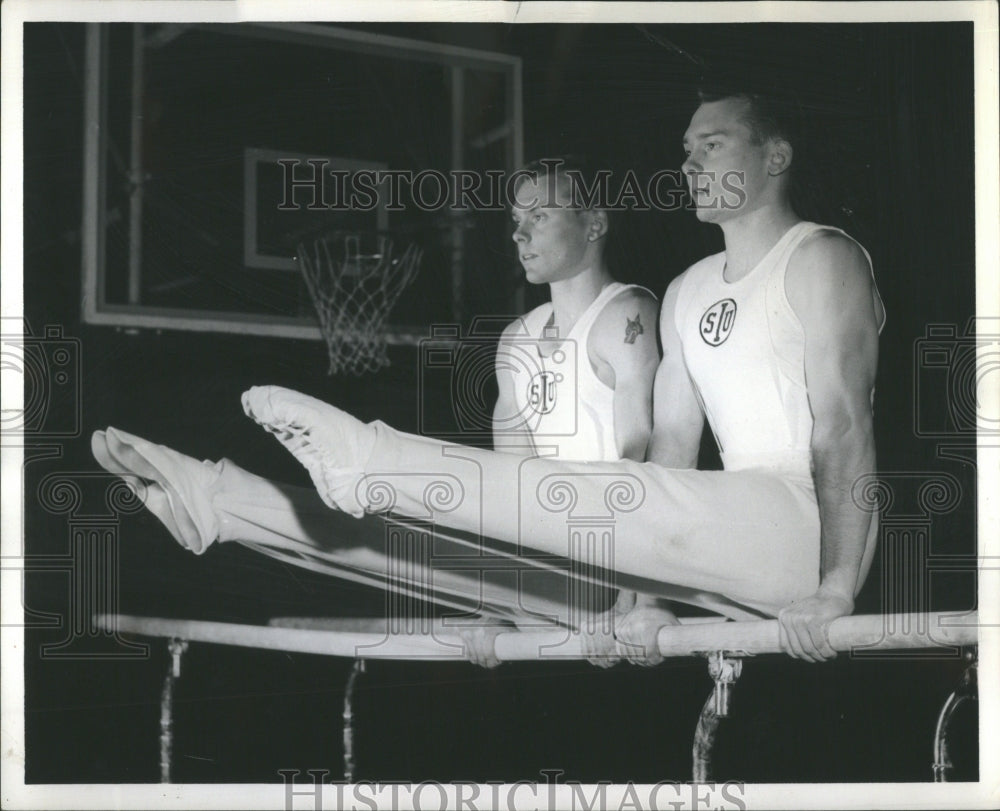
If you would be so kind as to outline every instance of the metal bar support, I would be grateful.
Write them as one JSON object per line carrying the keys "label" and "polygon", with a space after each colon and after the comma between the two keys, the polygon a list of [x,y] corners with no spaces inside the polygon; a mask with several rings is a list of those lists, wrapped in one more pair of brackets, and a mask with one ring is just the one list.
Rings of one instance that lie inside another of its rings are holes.
{"label": "metal bar support", "polygon": [[345,692],[343,710],[344,780],[349,783],[353,782],[355,766],[354,749],[353,697],[357,681],[360,675],[365,673],[365,659],[356,659],[348,677]]}
{"label": "metal bar support", "polygon": [[714,651],[708,654],[708,662],[709,674],[714,681],[713,692],[708,697],[703,707],[697,723],[692,750],[693,767],[693,782],[709,782],[711,778],[712,764],[712,752],[721,719],[729,716],[731,700],[731,689],[741,674],[743,652]]}
{"label": "metal bar support", "polygon": [[171,655],[171,663],[165,679],[161,699],[160,734],[160,765],[161,783],[171,783],[173,733],[172,727],[173,713],[173,700],[174,684],[181,674],[181,659],[188,646],[188,641],[172,637],[168,643],[168,650]]}
{"label": "metal bar support", "polygon": [[934,782],[948,782],[948,774],[953,767],[948,750],[948,731],[953,714],[962,703],[969,700],[974,701],[978,699],[977,673],[977,660],[976,649],[965,652],[965,659],[969,663],[962,675],[959,684],[946,701],[939,715],[934,736],[934,761],[932,765]]}

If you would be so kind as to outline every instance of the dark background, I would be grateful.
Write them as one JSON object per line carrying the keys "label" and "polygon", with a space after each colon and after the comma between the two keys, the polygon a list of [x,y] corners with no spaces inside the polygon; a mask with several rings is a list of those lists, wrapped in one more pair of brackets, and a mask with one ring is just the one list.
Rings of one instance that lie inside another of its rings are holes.
{"label": "dark background", "polygon": [[[972,463],[938,457],[941,447],[973,442],[948,412],[952,368],[916,368],[918,344],[931,324],[954,324],[960,337],[974,310],[974,164],[971,24],[638,26],[477,26],[457,25],[364,26],[402,35],[509,51],[524,58],[525,156],[584,151],[614,168],[634,168],[640,176],[682,162],[681,137],[696,103],[691,88],[703,65],[735,67],[799,89],[811,124],[813,183],[807,216],[843,227],[869,249],[887,311],[875,408],[879,466],[900,489],[942,472],[959,483],[958,504],[928,524],[933,556],[975,554],[975,469]],[[80,323],[80,254],[83,28],[74,24],[25,25],[24,264],[25,316],[37,336],[50,324],[79,345],[80,436],[29,443],[24,479],[28,561],[70,560],[70,523],[107,510],[89,448],[89,432],[113,424],[204,459],[226,456],[274,479],[306,483],[295,461],[242,415],[238,396],[248,386],[265,382],[290,386],[409,431],[418,429],[416,350],[393,347],[391,368],[362,379],[325,377],[325,350],[319,342],[169,331],[132,334]],[[677,659],[651,670],[622,666],[603,672],[584,664],[518,664],[487,672],[468,665],[374,662],[357,690],[358,779],[538,779],[541,769],[562,769],[567,780],[688,780],[691,734],[710,683],[702,660]],[[717,749],[716,777],[759,782],[928,781],[936,714],[963,669],[959,659],[862,661],[845,656],[820,667],[773,656],[748,660]],[[144,657],[102,660],[95,655],[128,652],[105,639],[84,639],[65,649],[42,649],[67,639],[72,578],[39,562],[26,573],[26,779],[30,782],[140,782],[157,781],[159,694],[168,659],[160,641]],[[341,700],[350,662],[337,659],[194,645],[186,657],[175,710],[175,780],[197,782],[279,782],[278,768],[329,768],[337,777],[341,761]],[[117,608],[130,613],[255,623],[279,614],[380,615],[382,595],[276,563],[240,548],[214,547],[199,559],[179,548],[152,516],[141,511],[119,519]],[[693,261],[721,248],[720,234],[683,212],[633,214],[616,224],[613,254],[620,277],[658,291]],[[933,578],[925,608],[966,610],[976,604],[972,571]],[[956,721],[955,778],[976,779],[975,713],[963,711]],[[43,505],[40,487],[52,473],[82,481],[85,499],[74,513]],[[913,609],[885,590],[890,578],[879,556],[856,610]],[[899,516],[918,513],[914,484],[894,505]],[[918,436],[914,423],[916,401],[940,436]],[[211,70],[211,54],[190,70]],[[944,341],[958,353],[969,341]]]}

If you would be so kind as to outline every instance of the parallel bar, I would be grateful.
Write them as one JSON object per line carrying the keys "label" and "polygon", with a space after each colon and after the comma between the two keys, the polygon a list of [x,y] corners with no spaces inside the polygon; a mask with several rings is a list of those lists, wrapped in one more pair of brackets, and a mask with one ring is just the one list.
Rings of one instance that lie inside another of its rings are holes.
{"label": "parallel bar", "polygon": [[[463,643],[453,628],[435,628],[433,637],[365,631],[337,631],[274,627],[104,614],[95,616],[95,626],[108,631],[266,649],[357,658],[464,660]],[[828,635],[833,648],[839,651],[964,646],[978,644],[978,614],[948,614],[937,612],[927,614],[851,616],[833,621]],[[776,620],[745,622],[701,622],[661,628],[658,639],[661,652],[668,657],[699,655],[714,651],[730,651],[737,655],[780,653],[778,625]],[[577,634],[559,630],[538,632],[515,632],[500,634],[495,641],[495,652],[502,661],[584,658]],[[442,652],[442,642],[456,646],[454,654]]]}
{"label": "parallel bar", "polygon": [[[830,646],[836,651],[933,648],[978,645],[978,613],[931,612],[923,614],[862,615],[843,617],[832,622],[829,629]],[[707,653],[718,650],[741,652],[752,655],[781,653],[778,620],[749,622],[730,622],[709,626],[687,627],[668,626],[659,631],[658,641],[663,656],[683,656]]]}

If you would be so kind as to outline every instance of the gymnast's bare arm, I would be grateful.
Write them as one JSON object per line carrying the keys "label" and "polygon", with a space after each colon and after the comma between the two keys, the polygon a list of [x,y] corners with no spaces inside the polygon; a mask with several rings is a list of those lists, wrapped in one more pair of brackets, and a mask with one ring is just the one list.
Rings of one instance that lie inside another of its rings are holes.
{"label": "gymnast's bare arm", "polygon": [[681,342],[675,326],[674,312],[682,276],[672,282],[665,293],[660,315],[660,335],[663,355],[656,373],[653,390],[653,427],[646,460],[671,469],[690,469],[696,467],[704,421],[703,413],[683,358]]}
{"label": "gymnast's bare arm", "polygon": [[[514,336],[520,336],[523,342],[523,321],[516,319],[505,328],[500,338],[496,357],[495,370],[498,387],[498,398],[494,408],[492,429],[494,450],[532,458],[536,452],[531,434],[517,417],[518,411],[515,398],[513,372],[507,360],[512,354],[504,348]],[[501,664],[494,651],[495,638],[498,634],[515,629],[508,622],[494,625],[485,625],[461,630],[460,635],[466,647],[466,655],[470,662],[481,667],[494,668]]]}
{"label": "gymnast's bare arm", "polygon": [[814,662],[836,656],[828,641],[827,630],[831,621],[854,611],[854,598],[860,587],[859,575],[872,516],[852,501],[851,490],[857,479],[876,470],[871,401],[877,363],[879,326],[883,314],[874,292],[868,261],[857,244],[837,233],[820,233],[800,246],[790,259],[785,282],[788,299],[805,332],[805,369],[809,401],[814,420],[811,448],[821,527],[821,559],[820,586],[816,593],[785,608],[779,615],[783,650],[794,656]]}
{"label": "gymnast's bare arm", "polygon": [[658,312],[658,301],[644,290],[632,289],[618,295],[607,304],[598,317],[590,333],[587,349],[589,359],[598,378],[613,390],[614,429],[618,454],[621,458],[644,461],[652,427],[652,387],[659,361],[659,351],[655,326]]}
{"label": "gymnast's bare arm", "polygon": [[[680,342],[674,327],[673,310],[676,300],[676,285],[670,285],[659,317],[661,341],[674,354],[660,358],[653,329],[646,329],[656,312],[648,298],[644,308],[628,318],[641,318],[647,343],[642,355],[629,356],[627,348],[613,345],[614,331],[608,328],[602,348],[619,363],[615,370],[630,369],[630,374],[615,382],[615,415],[616,437],[622,457],[641,460],[650,454],[656,454],[655,461],[675,467],[695,467],[702,426],[701,409],[691,387],[680,353]],[[655,642],[656,631],[662,626],[676,623],[676,618],[661,601],[649,595],[622,590],[612,613],[614,635],[599,634],[583,638],[592,663],[608,665],[617,661],[612,655],[619,640],[628,646],[627,658],[635,664],[652,665],[662,660]],[[626,302],[605,323],[610,326],[640,303],[634,299]],[[667,413],[661,413],[661,405],[670,402],[674,407]]]}
{"label": "gymnast's bare arm", "polygon": [[494,409],[492,429],[494,450],[529,457],[536,455],[531,434],[519,419],[514,390],[514,376],[508,360],[511,355],[510,351],[505,349],[514,335],[521,335],[523,326],[519,318],[505,328],[500,338],[496,357],[495,370],[499,393]]}
{"label": "gymnast's bare arm", "polygon": [[[516,352],[507,348],[515,335],[524,341],[524,328],[521,319],[515,319],[504,330],[500,338],[496,357],[495,372],[498,388],[498,398],[494,408],[492,430],[494,451],[528,457],[536,456],[533,439],[528,429],[519,418],[514,389],[514,374],[509,361],[516,356]],[[496,635],[514,629],[508,622],[462,629],[460,635],[466,647],[466,656],[472,663],[484,668],[494,668],[501,664],[495,653],[494,646]]]}
{"label": "gymnast's bare arm", "polygon": [[[660,313],[659,328],[663,354],[655,375],[653,390],[653,427],[646,460],[674,469],[696,468],[704,419],[701,408],[684,363],[679,335],[676,330],[674,314],[681,277],[667,287]],[[629,647],[628,660],[635,664],[654,665],[663,660],[656,642],[658,629],[665,625],[677,623],[676,617],[657,598],[647,595],[635,595],[630,606],[628,594],[623,593],[616,608],[615,627],[618,640]]]}
{"label": "gymnast's bare arm", "polygon": [[[629,290],[617,296],[604,308],[591,331],[587,347],[589,359],[598,378],[614,390],[613,404],[615,435],[618,454],[623,459],[644,460],[652,428],[652,386],[660,358],[656,330],[658,303],[652,295],[642,290]],[[593,633],[583,633],[582,639],[583,648],[591,663],[605,668],[617,663],[615,630],[620,619],[627,615],[644,596],[623,589],[619,594],[609,622],[601,622]]]}

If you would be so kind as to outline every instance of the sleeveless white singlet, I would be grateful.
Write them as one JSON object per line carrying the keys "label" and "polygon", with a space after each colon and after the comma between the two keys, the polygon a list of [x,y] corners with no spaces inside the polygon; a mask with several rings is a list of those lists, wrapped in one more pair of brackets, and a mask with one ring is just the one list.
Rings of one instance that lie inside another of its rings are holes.
{"label": "sleeveless white singlet", "polygon": [[[536,449],[557,448],[558,459],[586,461],[615,461],[620,459],[615,437],[613,404],[614,390],[599,379],[590,362],[587,349],[591,328],[608,303],[627,290],[646,288],[614,282],[606,286],[575,323],[558,348],[545,357],[539,353],[538,342],[543,336],[553,310],[551,301],[539,306],[521,318],[513,339],[505,341],[504,353],[509,353],[514,379],[515,405],[523,426],[529,431]],[[623,323],[623,334],[628,325]]]}
{"label": "sleeveless white singlet", "polygon": [[705,258],[685,272],[678,295],[674,317],[683,348],[685,362],[722,455],[726,470],[766,468],[803,475],[810,475],[810,443],[813,425],[805,378],[805,342],[803,329],[785,294],[785,276],[790,256],[806,237],[823,230],[844,234],[838,229],[802,221],[788,230],[749,274],[734,282],[724,281],[725,253]]}

